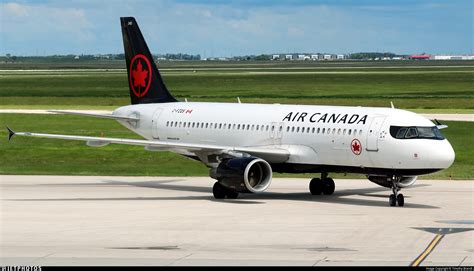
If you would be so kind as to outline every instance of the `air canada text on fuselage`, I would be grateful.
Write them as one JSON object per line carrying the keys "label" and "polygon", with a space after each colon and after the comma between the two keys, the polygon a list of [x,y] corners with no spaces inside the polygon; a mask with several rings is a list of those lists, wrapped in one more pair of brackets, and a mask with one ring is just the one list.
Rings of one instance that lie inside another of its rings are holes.
{"label": "air canada text on fuselage", "polygon": [[283,119],[282,121],[297,122],[325,123],[348,124],[365,124],[367,120],[367,115],[351,114],[322,113],[293,112],[289,112]]}

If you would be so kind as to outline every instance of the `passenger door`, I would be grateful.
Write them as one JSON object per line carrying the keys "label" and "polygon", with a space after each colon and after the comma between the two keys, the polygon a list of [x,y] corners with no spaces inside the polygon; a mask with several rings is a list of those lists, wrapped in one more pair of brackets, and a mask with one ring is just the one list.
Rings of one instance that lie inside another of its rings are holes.
{"label": "passenger door", "polygon": [[158,108],[154,113],[152,117],[152,134],[153,138],[158,139],[159,139],[159,118],[162,112],[162,109],[160,108]]}
{"label": "passenger door", "polygon": [[386,116],[380,115],[374,117],[371,123],[367,136],[366,150],[369,151],[374,151],[374,152],[378,151],[378,142],[380,135],[381,131],[380,130],[384,121],[386,118]]}

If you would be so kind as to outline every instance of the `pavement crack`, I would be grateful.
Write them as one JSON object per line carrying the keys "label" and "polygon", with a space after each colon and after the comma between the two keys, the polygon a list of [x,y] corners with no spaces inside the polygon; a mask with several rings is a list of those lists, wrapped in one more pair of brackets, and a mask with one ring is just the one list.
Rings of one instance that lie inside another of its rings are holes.
{"label": "pavement crack", "polygon": [[175,260],[170,264],[170,266],[173,265],[178,262],[192,255],[193,255],[193,253],[189,253],[191,254],[186,255]]}
{"label": "pavement crack", "polygon": [[461,266],[463,262],[467,259],[468,256],[465,256],[461,262],[460,262],[458,266]]}

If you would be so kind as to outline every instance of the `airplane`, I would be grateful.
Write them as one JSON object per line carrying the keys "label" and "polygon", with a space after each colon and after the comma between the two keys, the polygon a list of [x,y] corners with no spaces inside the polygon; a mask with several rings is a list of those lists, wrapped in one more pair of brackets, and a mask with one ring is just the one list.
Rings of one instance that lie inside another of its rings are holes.
{"label": "airplane", "polygon": [[392,190],[389,199],[389,206],[404,206],[404,197],[400,190],[415,183],[419,175],[429,174],[451,167],[455,157],[454,149],[440,131],[448,126],[433,122],[413,112],[392,108],[266,104],[228,103],[180,102],[168,91],[135,19],[131,17],[120,17],[126,61],[131,104],[116,109],[110,114],[98,114],[63,111],[53,111],[57,113],[81,115],[115,120],[144,139],[133,139],[83,136],[22,132],[15,132],[7,127],[10,141],[14,135],[32,137],[85,141],[88,146],[101,147],[111,144],[139,145],[150,151],[170,151],[204,163],[210,170],[209,176],[217,181],[213,186],[214,199],[236,199],[240,193],[260,193],[265,191],[271,183],[273,172],[286,173],[319,173],[321,177],[312,179],[308,185],[311,195],[332,195],[335,190],[335,183],[328,173],[354,173],[366,175],[370,181]]}

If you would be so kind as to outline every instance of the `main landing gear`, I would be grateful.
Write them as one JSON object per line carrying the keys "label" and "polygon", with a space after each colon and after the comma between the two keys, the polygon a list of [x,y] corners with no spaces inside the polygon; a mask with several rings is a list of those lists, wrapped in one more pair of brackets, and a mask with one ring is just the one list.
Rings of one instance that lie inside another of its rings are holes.
{"label": "main landing gear", "polygon": [[222,199],[226,198],[230,199],[234,199],[238,198],[239,194],[239,193],[228,188],[227,188],[218,182],[216,182],[213,187],[213,194],[215,199]]}
{"label": "main landing gear", "polygon": [[321,195],[322,192],[325,195],[331,195],[334,193],[335,189],[335,184],[332,178],[328,178],[326,173],[322,173],[320,178],[314,178],[310,181],[309,188],[310,191],[312,195]]}
{"label": "main landing gear", "polygon": [[392,190],[393,194],[391,194],[389,198],[389,202],[390,206],[396,206],[397,203],[400,207],[404,206],[404,198],[403,194],[399,193],[401,194],[397,193],[402,189],[398,186],[399,181],[400,183],[401,177],[399,176],[392,176]]}

